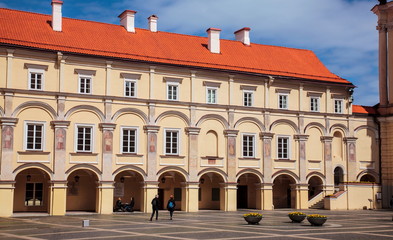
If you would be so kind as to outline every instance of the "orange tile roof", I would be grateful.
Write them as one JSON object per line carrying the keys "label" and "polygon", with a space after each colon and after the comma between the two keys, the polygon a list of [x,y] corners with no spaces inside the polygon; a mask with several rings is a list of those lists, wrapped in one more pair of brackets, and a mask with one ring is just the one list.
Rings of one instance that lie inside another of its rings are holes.
{"label": "orange tile roof", "polygon": [[262,74],[283,76],[331,82],[347,84],[351,83],[330,72],[322,63],[312,51],[251,43],[251,46],[246,46],[237,41],[221,39],[221,54],[211,53],[207,48],[207,37],[202,37],[163,32],[152,32],[148,30],[136,28],[136,33],[128,33],[123,26],[75,19],[63,18],[63,32],[53,31],[50,24],[51,16],[40,14],[0,8],[0,44],[8,44],[34,48],[99,56],[178,65]]}
{"label": "orange tile roof", "polygon": [[374,107],[364,106],[356,105],[352,105],[352,112],[355,113],[371,114],[375,114],[377,113],[375,108]]}

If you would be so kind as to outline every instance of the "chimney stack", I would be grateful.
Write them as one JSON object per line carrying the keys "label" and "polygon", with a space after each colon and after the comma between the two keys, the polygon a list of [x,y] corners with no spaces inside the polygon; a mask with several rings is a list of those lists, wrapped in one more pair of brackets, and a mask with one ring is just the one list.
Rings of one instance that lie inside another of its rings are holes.
{"label": "chimney stack", "polygon": [[62,9],[63,1],[59,0],[52,0],[51,4],[52,6],[52,28],[54,31],[58,31],[61,32],[62,30]]}
{"label": "chimney stack", "polygon": [[158,17],[155,15],[150,15],[152,16],[148,17],[149,30],[152,32],[157,32],[157,21]]}
{"label": "chimney stack", "polygon": [[118,17],[120,18],[120,24],[129,32],[135,33],[135,22],[134,24],[135,14],[138,12],[131,10],[125,10],[125,11],[121,13]]}
{"label": "chimney stack", "polygon": [[240,29],[235,32],[234,32],[236,40],[241,42],[245,45],[250,46],[250,35],[249,37],[250,28],[246,27]]}
{"label": "chimney stack", "polygon": [[213,53],[220,53],[220,33],[221,29],[214,28],[210,28],[206,30],[208,34],[208,49]]}

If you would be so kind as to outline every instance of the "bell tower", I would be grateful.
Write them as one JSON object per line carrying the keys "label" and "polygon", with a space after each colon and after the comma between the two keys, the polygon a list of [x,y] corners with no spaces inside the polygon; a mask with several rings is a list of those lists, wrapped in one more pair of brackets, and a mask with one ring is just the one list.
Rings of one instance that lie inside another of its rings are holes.
{"label": "bell tower", "polygon": [[378,16],[377,28],[379,36],[379,102],[378,109],[379,115],[378,119],[380,126],[381,162],[381,173],[382,195],[382,204],[384,208],[389,208],[389,202],[393,195],[393,1],[389,2],[385,0],[380,0],[378,5],[374,6],[371,11]]}

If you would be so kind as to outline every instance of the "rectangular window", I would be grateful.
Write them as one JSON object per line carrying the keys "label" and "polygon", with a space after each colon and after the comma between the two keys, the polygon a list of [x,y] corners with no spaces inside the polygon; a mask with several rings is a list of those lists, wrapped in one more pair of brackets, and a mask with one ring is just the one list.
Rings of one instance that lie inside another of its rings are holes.
{"label": "rectangular window", "polygon": [[243,94],[243,105],[246,106],[251,107],[253,104],[253,94],[252,92],[248,92],[244,91]]}
{"label": "rectangular window", "polygon": [[80,76],[79,79],[79,93],[87,94],[91,94],[91,77],[89,77],[83,76],[85,77]]}
{"label": "rectangular window", "polygon": [[314,112],[318,112],[320,111],[319,108],[319,98],[317,97],[311,97],[310,100],[310,111]]}
{"label": "rectangular window", "polygon": [[279,94],[278,97],[279,97],[278,102],[279,100],[279,109],[288,109],[288,95],[286,94]]}
{"label": "rectangular window", "polygon": [[43,183],[26,183],[25,202],[25,206],[42,206],[43,204]]}
{"label": "rectangular window", "polygon": [[170,155],[178,155],[179,153],[178,149],[179,141],[179,131],[177,130],[166,130],[165,133],[165,154]]}
{"label": "rectangular window", "polygon": [[343,113],[343,100],[336,100],[338,99],[334,100],[334,113]]}
{"label": "rectangular window", "polygon": [[277,147],[278,159],[289,159],[289,137],[278,137],[277,142]]}
{"label": "rectangular window", "polygon": [[42,87],[43,73],[37,72],[30,72],[29,87],[29,89],[36,90],[42,90]]}
{"label": "rectangular window", "polygon": [[44,136],[43,132],[44,128],[43,124],[27,123],[26,126],[26,142],[25,140],[26,146],[26,150],[41,151],[43,150],[43,136]]}
{"label": "rectangular window", "polygon": [[167,87],[167,99],[170,100],[178,100],[178,85],[168,84]]}
{"label": "rectangular window", "polygon": [[243,135],[242,150],[243,148],[243,157],[254,158],[255,156],[255,136],[253,135]]}
{"label": "rectangular window", "polygon": [[127,97],[136,97],[136,81],[129,80],[125,80],[124,85],[125,83],[124,88],[124,92],[125,90],[124,95]]}
{"label": "rectangular window", "polygon": [[137,153],[136,148],[136,143],[137,145],[136,139],[137,135],[137,131],[136,129],[124,128],[122,130],[122,153]]}
{"label": "rectangular window", "polygon": [[207,103],[212,104],[216,104],[217,102],[217,89],[215,88],[207,88]]}
{"label": "rectangular window", "polygon": [[220,201],[220,188],[212,188],[212,201]]}
{"label": "rectangular window", "polygon": [[77,126],[77,152],[92,152],[92,148],[93,132],[93,128],[89,126]]}

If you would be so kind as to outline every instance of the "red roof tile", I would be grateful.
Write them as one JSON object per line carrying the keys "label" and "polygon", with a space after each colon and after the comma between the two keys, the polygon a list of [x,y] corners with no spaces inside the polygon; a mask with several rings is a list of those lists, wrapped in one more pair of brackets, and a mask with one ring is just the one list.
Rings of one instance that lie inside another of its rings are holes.
{"label": "red roof tile", "polygon": [[372,107],[367,106],[353,105],[352,106],[352,112],[355,113],[373,114],[376,114],[376,109]]}
{"label": "red roof tile", "polygon": [[312,51],[257,44],[253,43],[249,46],[244,46],[240,41],[226,40],[221,40],[221,54],[213,54],[207,48],[207,37],[202,37],[163,32],[152,32],[148,30],[136,28],[136,33],[128,33],[123,26],[75,19],[63,18],[63,32],[53,31],[50,24],[51,16],[40,14],[7,9],[0,9],[0,44],[9,44],[42,49],[127,59],[188,66],[255,73],[259,74],[276,75],[348,84],[352,84],[330,72],[322,63]]}

